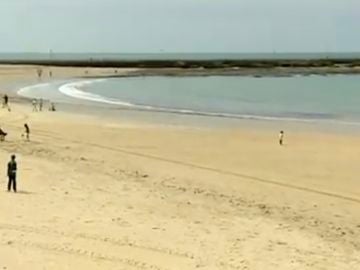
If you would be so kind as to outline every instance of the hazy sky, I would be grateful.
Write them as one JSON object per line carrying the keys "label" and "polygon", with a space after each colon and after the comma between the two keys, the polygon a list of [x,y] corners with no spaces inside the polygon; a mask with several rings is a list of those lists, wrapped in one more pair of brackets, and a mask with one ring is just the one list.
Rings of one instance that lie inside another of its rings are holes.
{"label": "hazy sky", "polygon": [[51,48],[56,52],[192,52],[305,52],[360,51],[360,0],[0,0],[0,51],[11,52],[27,51],[46,52]]}

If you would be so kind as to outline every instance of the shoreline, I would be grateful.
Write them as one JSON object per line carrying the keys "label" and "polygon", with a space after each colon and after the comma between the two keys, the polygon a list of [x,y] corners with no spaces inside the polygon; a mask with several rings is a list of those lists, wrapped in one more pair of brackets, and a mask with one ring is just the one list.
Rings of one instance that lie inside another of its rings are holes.
{"label": "shoreline", "polygon": [[[73,112],[80,107],[83,114],[98,115],[114,119],[125,117],[142,123],[147,122],[153,124],[173,126],[180,125],[193,127],[199,125],[203,128],[229,128],[233,127],[240,128],[241,126],[258,127],[291,127],[291,129],[302,129],[341,133],[338,129],[341,128],[346,134],[351,133],[358,133],[360,130],[360,123],[348,120],[334,119],[319,119],[287,117],[283,117],[270,115],[242,114],[211,113],[207,112],[175,109],[165,109],[153,107],[151,109],[146,105],[139,105],[123,106],[127,101],[121,101],[121,105],[95,101],[84,98],[71,97],[59,93],[60,99],[51,101],[58,103],[62,108]],[[59,80],[38,82],[34,85],[31,84],[30,87],[48,83],[58,85],[56,88],[70,84],[82,83],[83,81],[114,78],[111,74],[100,75],[92,74],[88,76],[64,77]],[[132,77],[132,72],[139,72],[136,70],[125,70],[121,77],[124,78]],[[52,98],[46,97],[47,101]],[[27,99],[31,100],[32,96]],[[58,89],[54,92],[58,93]]]}

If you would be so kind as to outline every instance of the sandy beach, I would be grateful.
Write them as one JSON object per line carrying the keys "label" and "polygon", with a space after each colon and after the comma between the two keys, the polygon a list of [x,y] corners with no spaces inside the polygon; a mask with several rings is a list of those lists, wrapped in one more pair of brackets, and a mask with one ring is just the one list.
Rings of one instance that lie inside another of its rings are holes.
{"label": "sandy beach", "polygon": [[[136,121],[122,117],[115,119],[100,115],[75,114],[69,111],[33,112],[28,101],[14,102],[14,94],[4,86],[15,82],[36,81],[36,67],[5,67],[0,68],[1,93],[9,93],[12,111],[0,110],[0,126],[9,133],[5,142],[1,142],[0,158],[3,164],[0,198],[0,269],[132,269],[183,270],[187,269],[306,270],[360,270],[360,195],[358,171],[360,160],[360,138],[357,133],[324,132],[314,129],[291,129],[285,133],[285,147],[280,147],[277,142],[279,128],[275,124],[262,128],[251,125],[233,128],[195,128],[183,126],[172,126]],[[17,155],[19,169],[17,194],[7,192],[6,164],[12,153]],[[84,68],[58,68],[53,71],[57,78],[84,76]],[[30,123],[31,141],[27,142],[21,137],[24,122]],[[90,69],[86,75],[110,74],[112,70]]]}

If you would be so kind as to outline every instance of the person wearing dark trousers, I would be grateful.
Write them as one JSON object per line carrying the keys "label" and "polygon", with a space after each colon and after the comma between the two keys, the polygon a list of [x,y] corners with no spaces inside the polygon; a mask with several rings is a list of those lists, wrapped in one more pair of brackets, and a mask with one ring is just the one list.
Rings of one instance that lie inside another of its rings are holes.
{"label": "person wearing dark trousers", "polygon": [[9,181],[8,182],[8,190],[10,193],[12,187],[14,192],[17,192],[16,182],[17,164],[15,160],[17,156],[13,155],[12,154],[11,159],[8,164],[7,173]]}
{"label": "person wearing dark trousers", "polygon": [[280,146],[282,146],[284,142],[284,131],[280,131],[279,138],[279,142]]}
{"label": "person wearing dark trousers", "polygon": [[10,112],[11,110],[9,104],[9,97],[5,94],[3,98],[3,106],[1,107],[5,108]]}

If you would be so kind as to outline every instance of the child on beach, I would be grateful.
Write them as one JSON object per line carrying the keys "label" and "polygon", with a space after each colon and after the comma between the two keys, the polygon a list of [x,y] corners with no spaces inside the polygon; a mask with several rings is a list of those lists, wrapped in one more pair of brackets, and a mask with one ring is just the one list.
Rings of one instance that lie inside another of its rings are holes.
{"label": "child on beach", "polygon": [[7,133],[5,132],[0,128],[0,141],[5,141],[5,137],[7,136]]}
{"label": "child on beach", "polygon": [[284,131],[280,131],[279,138],[279,143],[281,147],[283,145],[284,135]]}
{"label": "child on beach", "polygon": [[30,129],[27,123],[24,124],[25,131],[22,135],[23,138],[25,135],[26,140],[29,141],[30,141]]}

